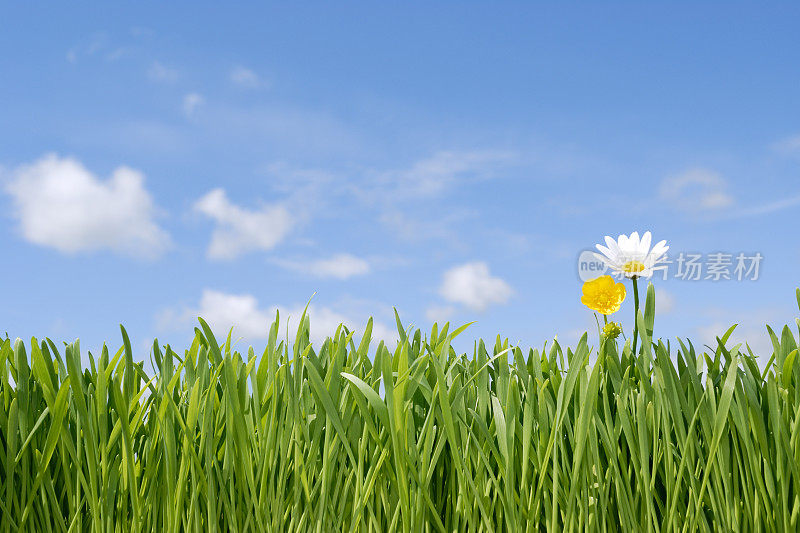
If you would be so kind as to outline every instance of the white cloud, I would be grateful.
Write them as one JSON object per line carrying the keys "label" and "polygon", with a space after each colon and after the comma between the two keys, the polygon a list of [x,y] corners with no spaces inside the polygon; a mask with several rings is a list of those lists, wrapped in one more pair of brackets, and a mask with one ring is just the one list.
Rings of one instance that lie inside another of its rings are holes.
{"label": "white cloud", "polygon": [[311,261],[298,261],[276,260],[275,262],[285,268],[297,271],[321,278],[334,278],[344,280],[356,276],[368,274],[371,269],[369,262],[361,258],[345,253],[339,253],[328,258]]}
{"label": "white cloud", "polygon": [[195,203],[194,209],[216,221],[217,225],[213,232],[207,255],[210,259],[234,259],[244,253],[255,250],[270,250],[283,241],[294,225],[294,221],[287,208],[280,204],[263,206],[258,210],[248,210],[233,204],[229,201],[224,190],[217,188],[209,192]]}
{"label": "white cloud", "polygon": [[173,83],[177,81],[179,75],[177,70],[166,66],[157,61],[154,61],[147,71],[147,75],[150,80],[156,82],[169,83]]}
{"label": "white cloud", "polygon": [[22,236],[30,242],[69,253],[102,249],[148,258],[159,257],[170,245],[170,236],[154,222],[156,211],[151,196],[144,186],[144,175],[138,171],[124,166],[115,169],[108,180],[102,181],[74,158],[60,158],[54,154],[50,154],[29,165],[18,168],[12,174],[6,190],[12,197]]}
{"label": "white cloud", "polygon": [[275,313],[268,310],[259,308],[257,299],[253,296],[248,294],[231,294],[209,289],[204,289],[198,306],[178,312],[169,309],[161,312],[158,317],[159,327],[163,329],[186,327],[196,322],[198,315],[207,321],[216,334],[226,334],[231,326],[235,326],[234,333],[247,339],[255,339],[266,338],[269,327],[275,317]]}
{"label": "white cloud", "polygon": [[267,86],[266,82],[260,78],[258,74],[252,70],[242,66],[235,66],[230,73],[230,78],[231,82],[240,87],[248,89],[255,89]]}
{"label": "white cloud", "polygon": [[192,92],[185,95],[183,99],[183,112],[186,117],[191,118],[195,115],[199,107],[204,104],[205,100],[200,94]]}
{"label": "white cloud", "polygon": [[444,273],[443,282],[440,288],[440,295],[449,302],[461,304],[474,311],[482,311],[494,304],[505,304],[513,294],[512,288],[501,278],[491,276],[488,265],[483,262],[471,262],[452,268]]}
{"label": "white cloud", "polygon": [[[233,326],[233,338],[237,339],[241,337],[248,341],[263,340],[267,338],[269,328],[275,319],[276,311],[280,308],[280,337],[285,338],[288,329],[289,336],[292,340],[305,305],[297,305],[289,307],[274,306],[269,308],[260,307],[257,298],[249,294],[234,294],[208,289],[204,289],[198,306],[177,311],[173,309],[165,309],[156,316],[158,328],[162,330],[188,328],[195,324],[198,316],[206,320],[220,341],[227,336],[227,332]],[[339,324],[343,323],[350,329],[362,333],[368,319],[357,320],[333,309],[312,304],[308,308],[311,325],[311,340],[318,348],[326,337],[333,335]],[[373,339],[382,340],[388,343],[397,341],[397,332],[378,321],[373,321]]]}
{"label": "white cloud", "polygon": [[674,176],[667,177],[661,182],[660,193],[661,199],[680,209],[689,211],[718,210],[733,205],[734,199],[727,191],[727,183],[720,174],[703,168],[695,168]]}

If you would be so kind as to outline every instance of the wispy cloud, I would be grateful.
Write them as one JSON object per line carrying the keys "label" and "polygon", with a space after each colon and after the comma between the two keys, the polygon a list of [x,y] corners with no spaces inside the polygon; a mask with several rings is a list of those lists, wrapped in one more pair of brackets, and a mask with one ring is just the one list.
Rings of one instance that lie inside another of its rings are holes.
{"label": "wispy cloud", "polygon": [[377,198],[385,201],[394,202],[401,200],[432,198],[438,197],[456,184],[493,177],[501,166],[506,165],[515,158],[512,152],[500,150],[476,150],[474,151],[439,151],[428,157],[416,161],[408,168],[404,169],[372,172],[368,183],[361,193],[373,199]]}
{"label": "wispy cloud", "polygon": [[462,237],[457,230],[459,225],[476,214],[473,210],[452,207],[449,210],[423,216],[394,208],[388,207],[379,215],[379,221],[390,229],[398,237],[405,242],[416,243],[432,240],[446,240],[451,246],[458,247],[464,246]]}
{"label": "wispy cloud", "polygon": [[203,124],[207,138],[212,142],[236,143],[237,148],[263,152],[265,144],[285,154],[286,158],[300,153],[303,157],[332,155],[344,157],[363,153],[364,139],[355,133],[351,125],[340,120],[336,115],[324,110],[311,109],[287,104],[227,105],[209,101],[203,112]]}
{"label": "wispy cloud", "polygon": [[185,95],[183,99],[182,106],[183,111],[184,115],[188,118],[193,118],[195,115],[199,107],[205,103],[205,100],[203,96],[195,92],[193,92]]}
{"label": "wispy cloud", "polygon": [[5,190],[13,199],[15,215],[19,222],[22,236],[29,242],[68,253],[105,249],[139,257],[156,258],[168,249],[171,243],[168,233],[155,223],[156,210],[151,196],[144,186],[145,177],[141,172],[124,166],[115,169],[108,180],[101,180],[75,159],[49,154],[31,164],[15,169]]}
{"label": "wispy cloud", "polygon": [[114,62],[130,54],[133,50],[131,46],[125,45],[120,46],[113,43],[107,32],[101,31],[93,34],[85,41],[70,48],[65,55],[67,61],[74,64],[79,62],[80,59],[92,57],[101,58],[108,62]]}
{"label": "wispy cloud", "polygon": [[737,217],[757,216],[774,213],[800,205],[800,196],[792,196],[782,200],[740,209],[736,210],[735,215]]}
{"label": "wispy cloud", "polygon": [[369,273],[371,269],[370,263],[365,259],[346,253],[340,253],[327,258],[302,261],[298,260],[274,259],[273,262],[287,269],[320,278],[332,278],[341,280],[345,280],[353,277],[365,275]]}
{"label": "wispy cloud", "polygon": [[71,63],[76,63],[82,56],[93,56],[108,48],[109,44],[108,35],[104,32],[97,32],[90,37],[88,41],[74,46],[67,51],[66,56],[67,61]]}
{"label": "wispy cloud", "polygon": [[777,152],[784,155],[800,155],[800,134],[796,135],[790,136],[778,141],[772,145],[772,149]]}
{"label": "wispy cloud", "polygon": [[440,151],[416,161],[407,168],[387,170],[368,169],[357,186],[352,187],[354,197],[379,211],[379,220],[403,240],[414,242],[431,239],[447,240],[454,245],[458,245],[460,240],[453,226],[472,215],[473,211],[453,203],[431,210],[423,202],[437,202],[444,195],[458,186],[466,187],[479,181],[497,177],[499,170],[516,161],[516,153],[505,150],[474,150],[470,151]]}
{"label": "wispy cloud", "polygon": [[324,206],[336,205],[339,209],[348,204],[375,212],[378,220],[401,239],[410,242],[430,240],[447,240],[452,246],[459,246],[461,240],[455,227],[475,215],[475,211],[453,203],[431,210],[426,202],[437,203],[442,196],[458,185],[467,186],[481,180],[491,179],[499,174],[499,170],[515,161],[514,152],[502,150],[475,150],[471,151],[441,151],[419,159],[405,168],[387,169],[368,167],[340,173],[310,169],[297,169],[285,164],[273,164],[265,167],[274,189],[291,195],[301,212],[313,217],[315,212],[325,212]]}
{"label": "wispy cloud", "polygon": [[728,183],[719,173],[703,168],[694,168],[677,175],[667,177],[662,181],[659,193],[662,200],[681,210],[698,212],[719,210],[733,205],[734,199],[727,191]]}
{"label": "wispy cloud", "polygon": [[148,69],[147,72],[147,76],[151,81],[161,83],[174,83],[179,79],[179,74],[177,70],[167,66],[155,60]]}
{"label": "wispy cloud", "polygon": [[270,85],[266,80],[262,79],[255,71],[240,65],[238,65],[231,69],[229,77],[231,82],[237,86],[246,89],[253,89],[266,88]]}
{"label": "wispy cloud", "polygon": [[780,200],[759,204],[745,204],[737,199],[727,191],[728,183],[719,173],[706,169],[696,168],[663,180],[659,191],[661,200],[674,208],[700,215],[704,215],[717,219],[728,219],[757,216],[775,213],[800,205],[800,195],[789,195]]}
{"label": "wispy cloud", "polygon": [[128,33],[135,38],[147,38],[151,37],[155,35],[155,31],[153,29],[143,26],[134,26],[130,28]]}

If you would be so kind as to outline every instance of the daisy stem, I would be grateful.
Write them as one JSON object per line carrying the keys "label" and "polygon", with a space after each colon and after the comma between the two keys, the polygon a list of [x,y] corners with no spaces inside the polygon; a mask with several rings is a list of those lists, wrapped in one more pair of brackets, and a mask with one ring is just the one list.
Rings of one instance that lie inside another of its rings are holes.
{"label": "daisy stem", "polygon": [[634,356],[637,352],[638,330],[639,297],[638,292],[637,276],[632,277],[634,297],[634,308],[635,312],[634,323],[633,351]]}

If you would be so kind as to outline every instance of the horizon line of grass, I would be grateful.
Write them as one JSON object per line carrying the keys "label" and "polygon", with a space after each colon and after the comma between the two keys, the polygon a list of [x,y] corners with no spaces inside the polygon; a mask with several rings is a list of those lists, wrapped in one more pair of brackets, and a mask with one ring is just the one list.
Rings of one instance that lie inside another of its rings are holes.
{"label": "horizon line of grass", "polygon": [[768,328],[774,353],[762,370],[749,346],[727,346],[733,327],[717,339],[717,347],[698,353],[691,342],[654,340],[655,296],[651,285],[638,319],[639,349],[601,337],[593,365],[586,333],[574,349],[553,342],[549,349],[524,351],[498,336],[492,347],[476,340],[472,356],[454,351],[450,342],[468,326],[405,330],[397,317],[399,341],[392,351],[382,341],[371,351],[371,318],[358,345],[343,325],[317,349],[310,343],[310,318],[303,313],[293,342],[278,340],[279,314],[270,328],[266,348],[259,358],[250,346],[245,357],[232,349],[231,332],[221,347],[204,319],[183,356],[153,341],[154,375],[148,376],[142,362],[135,362],[126,330],[121,326],[123,345],[112,357],[106,346],[83,367],[79,340],[65,345],[63,355],[52,340],[0,341],[0,533],[19,531],[465,531],[797,531],[800,508],[800,364],[797,360],[798,339],[787,325],[778,335]]}

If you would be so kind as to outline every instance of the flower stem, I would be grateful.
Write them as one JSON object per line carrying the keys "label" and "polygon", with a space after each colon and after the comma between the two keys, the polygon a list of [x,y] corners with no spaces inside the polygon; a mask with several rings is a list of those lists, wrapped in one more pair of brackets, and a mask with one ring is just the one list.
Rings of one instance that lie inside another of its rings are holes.
{"label": "flower stem", "polygon": [[635,312],[634,321],[633,353],[635,357],[637,352],[638,330],[638,323],[639,303],[638,286],[637,282],[638,280],[635,275],[632,279],[633,284]]}

